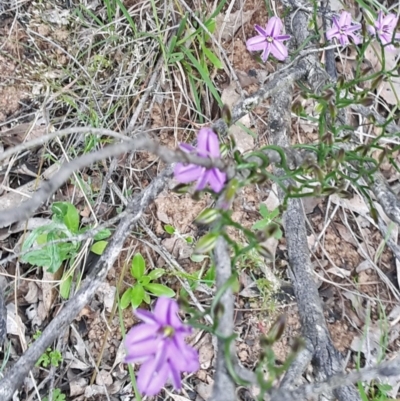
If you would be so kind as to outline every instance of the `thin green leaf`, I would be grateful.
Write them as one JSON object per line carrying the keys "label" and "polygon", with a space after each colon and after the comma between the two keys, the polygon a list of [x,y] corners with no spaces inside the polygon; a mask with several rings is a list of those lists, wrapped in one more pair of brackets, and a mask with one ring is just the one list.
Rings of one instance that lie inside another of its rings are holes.
{"label": "thin green leaf", "polygon": [[72,276],[65,277],[67,278],[62,279],[60,286],[60,294],[63,299],[68,299],[69,297],[72,281]]}
{"label": "thin green leaf", "polygon": [[196,254],[204,254],[212,250],[214,247],[216,243],[217,239],[219,235],[218,233],[208,233],[199,239],[195,247],[194,252]]}
{"label": "thin green leaf", "polygon": [[220,107],[224,106],[219,95],[214,85],[210,79],[209,74],[203,69],[198,61],[193,55],[190,50],[189,50],[182,46],[182,50],[193,65],[198,71],[200,74],[205,83],[214,97],[217,101]]}
{"label": "thin green leaf", "polygon": [[204,46],[202,46],[203,51],[205,55],[214,66],[215,68],[219,69],[223,69],[223,65],[221,61],[219,59],[211,50]]}

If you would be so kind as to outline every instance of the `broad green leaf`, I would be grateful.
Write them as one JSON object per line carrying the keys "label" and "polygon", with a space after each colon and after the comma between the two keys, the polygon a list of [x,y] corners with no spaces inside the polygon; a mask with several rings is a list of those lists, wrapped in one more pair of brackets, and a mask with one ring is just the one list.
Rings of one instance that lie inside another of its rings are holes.
{"label": "broad green leaf", "polygon": [[48,241],[48,237],[49,233],[44,233],[46,234],[41,234],[38,236],[36,241],[38,245],[43,245],[47,243]]}
{"label": "broad green leaf", "polygon": [[151,280],[149,276],[143,276],[139,278],[138,283],[142,285],[143,286],[145,286],[149,284]]}
{"label": "broad green leaf", "polygon": [[151,299],[148,293],[146,292],[144,292],[143,300],[146,304],[150,304],[151,300]]}
{"label": "broad green leaf", "polygon": [[98,255],[102,255],[108,243],[107,241],[98,241],[92,245],[91,250],[92,252]]}
{"label": "broad green leaf", "polygon": [[219,59],[212,51],[205,46],[202,46],[203,50],[203,51],[206,56],[214,66],[215,68],[219,69],[223,69],[223,65],[221,61]]}
{"label": "broad green leaf", "polygon": [[65,216],[64,217],[64,223],[69,230],[73,233],[77,233],[78,232],[80,219],[78,211],[75,207],[75,206],[69,203],[68,202],[67,212]]}
{"label": "broad green leaf", "polygon": [[68,229],[73,233],[77,233],[79,228],[79,223],[80,219],[78,211],[75,206],[68,202],[55,202],[52,206],[52,210],[58,222],[63,222]]}
{"label": "broad green leaf", "polygon": [[175,228],[173,226],[169,225],[165,225],[164,228],[164,229],[167,233],[172,235],[173,234],[175,233]]}
{"label": "broad green leaf", "polygon": [[51,259],[49,255],[47,253],[45,249],[40,249],[42,250],[37,250],[29,252],[22,257],[22,260],[24,263],[28,263],[34,266],[46,267],[50,265],[51,263]]}
{"label": "broad green leaf", "polygon": [[154,281],[158,279],[164,275],[165,273],[165,269],[161,268],[158,268],[151,270],[149,274],[146,276],[150,278],[150,281]]}
{"label": "broad green leaf", "polygon": [[197,254],[192,254],[190,257],[190,259],[194,262],[199,263],[203,261],[203,260],[209,256],[205,255]]}
{"label": "broad green leaf", "polygon": [[164,285],[155,283],[152,283],[145,286],[146,290],[147,290],[156,296],[160,297],[161,296],[171,297],[175,296],[175,292],[171,289],[168,287]]}
{"label": "broad green leaf", "polygon": [[122,309],[126,309],[129,305],[131,302],[132,294],[132,287],[125,291],[125,292],[122,296],[120,300],[120,306]]}
{"label": "broad green leaf", "polygon": [[53,219],[54,219],[59,222],[63,222],[64,217],[67,213],[67,209],[68,209],[66,202],[54,202],[51,207],[51,209],[53,213]]}
{"label": "broad green leaf", "polygon": [[[59,251],[59,247],[57,247],[57,244],[52,244],[54,245],[49,245],[45,248],[49,256],[50,256],[51,262],[47,269],[50,273],[53,273],[57,271],[60,267],[62,263],[62,261],[61,256]],[[47,241],[51,242],[57,239],[57,238],[54,232],[50,232],[47,236]]]}
{"label": "broad green leaf", "polygon": [[269,224],[268,220],[261,220],[253,224],[252,229],[255,230],[261,230],[265,228]]}
{"label": "broad green leaf", "polygon": [[138,279],[142,277],[145,271],[145,263],[144,259],[140,253],[136,253],[132,261],[131,273],[134,278]]}
{"label": "broad green leaf", "polygon": [[204,254],[212,250],[215,246],[217,239],[219,235],[218,233],[208,233],[199,239],[196,245],[194,250],[194,254]]}
{"label": "broad green leaf", "polygon": [[60,286],[60,294],[63,299],[68,299],[69,297],[71,286],[72,281],[72,277],[71,275],[67,277],[62,279]]}
{"label": "broad green leaf", "polygon": [[142,303],[144,296],[145,292],[143,286],[142,286],[139,284],[138,284],[132,288],[131,295],[131,303],[133,307],[133,308],[137,308]]}
{"label": "broad green leaf", "polygon": [[260,206],[260,214],[265,218],[269,217],[269,213],[270,214],[268,209],[265,204],[261,203]]}
{"label": "broad green leaf", "polygon": [[111,231],[108,229],[104,229],[100,231],[94,236],[94,240],[96,241],[99,241],[107,238],[111,236]]}

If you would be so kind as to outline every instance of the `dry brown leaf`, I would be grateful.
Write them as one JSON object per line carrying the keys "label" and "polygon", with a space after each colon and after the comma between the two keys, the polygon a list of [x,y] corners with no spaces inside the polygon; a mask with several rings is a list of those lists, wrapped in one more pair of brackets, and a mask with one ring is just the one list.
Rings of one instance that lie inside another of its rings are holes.
{"label": "dry brown leaf", "polygon": [[17,336],[21,339],[25,339],[25,327],[22,321],[20,316],[17,314],[15,304],[10,302],[7,306],[7,334],[9,334]]}
{"label": "dry brown leaf", "polygon": [[113,382],[112,376],[111,376],[110,372],[105,370],[106,369],[103,369],[99,371],[99,372],[96,376],[96,384],[110,386]]}
{"label": "dry brown leaf", "polygon": [[247,24],[250,20],[255,10],[246,11],[238,10],[238,11],[225,15],[221,13],[216,17],[216,26],[215,30],[214,35],[218,40],[222,39],[224,41],[231,41],[237,31],[242,25]]}
{"label": "dry brown leaf", "polygon": [[35,282],[31,281],[29,281],[28,286],[28,291],[26,295],[24,297],[27,303],[32,304],[37,303],[38,301],[38,297],[39,289]]}
{"label": "dry brown leaf", "polygon": [[[46,317],[54,304],[55,296],[56,298],[55,284],[51,282],[47,282],[49,281],[53,281],[57,280],[56,275],[53,273],[49,273],[48,271],[44,271],[43,276],[43,281],[39,283],[42,290],[42,296],[43,304],[45,311],[46,315]],[[59,269],[60,273],[56,273],[58,274],[58,277],[61,273],[61,269]]]}
{"label": "dry brown leaf", "polygon": [[82,394],[85,392],[85,388],[87,387],[88,382],[86,379],[82,378],[78,378],[75,380],[73,380],[69,382],[70,384],[70,396],[77,396]]}
{"label": "dry brown leaf", "polygon": [[[229,133],[234,139],[236,144],[236,148],[242,153],[254,149],[254,138],[247,133],[238,126],[234,125],[229,128]],[[230,108],[239,101],[240,95],[236,91],[236,84],[232,81],[229,86],[224,89],[221,95],[221,99],[224,104]],[[250,118],[248,114],[243,117],[238,122],[249,128],[251,124]]]}
{"label": "dry brown leaf", "polygon": [[207,369],[211,367],[214,356],[214,350],[213,346],[211,342],[204,342],[199,349],[199,361],[201,369]]}
{"label": "dry brown leaf", "polygon": [[334,194],[335,195],[331,195],[330,199],[334,204],[339,205],[352,211],[364,216],[369,214],[369,208],[364,201],[360,196],[356,194],[353,198],[349,199],[340,198],[338,195]]}
{"label": "dry brown leaf", "polygon": [[196,386],[196,392],[204,399],[202,400],[207,400],[211,398],[213,386],[212,384],[207,384],[203,382],[199,382]]}
{"label": "dry brown leaf", "polygon": [[327,270],[328,273],[336,274],[335,275],[342,278],[349,277],[351,276],[351,272],[348,270],[334,266]]}
{"label": "dry brown leaf", "polygon": [[359,246],[358,245],[356,241],[351,234],[347,228],[341,224],[335,223],[335,227],[338,231],[342,239],[351,244],[355,246]]}

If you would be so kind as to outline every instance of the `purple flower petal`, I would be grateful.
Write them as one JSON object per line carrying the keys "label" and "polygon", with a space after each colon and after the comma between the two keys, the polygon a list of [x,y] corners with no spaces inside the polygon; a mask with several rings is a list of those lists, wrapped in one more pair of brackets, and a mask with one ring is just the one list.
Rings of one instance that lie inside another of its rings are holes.
{"label": "purple flower petal", "polygon": [[[398,18],[395,14],[390,13],[383,19],[382,24],[383,26],[387,25],[390,28],[394,30],[396,28],[397,24]],[[378,18],[379,20],[379,17]]]}
{"label": "purple flower petal", "polygon": [[158,321],[155,319],[154,314],[146,310],[142,309],[136,309],[134,312],[135,316],[136,316],[144,322],[148,324],[151,324],[158,325]]}
{"label": "purple flower petal", "polygon": [[154,360],[150,360],[142,365],[139,371],[137,381],[139,391],[144,394],[150,396],[157,395],[165,384],[167,380],[170,373],[169,366],[170,365],[166,364],[158,371],[155,371],[155,367]]}
{"label": "purple flower petal", "polygon": [[261,59],[265,62],[266,62],[268,58],[271,51],[271,46],[269,42],[267,42],[265,46],[264,50],[261,56]]}
{"label": "purple flower petal", "polygon": [[380,37],[380,38],[383,45],[385,45],[389,43],[391,43],[392,35],[387,34],[383,34],[378,36]]}
{"label": "purple flower petal", "polygon": [[352,38],[353,41],[357,46],[360,42],[361,44],[361,40],[358,36],[351,33],[349,33],[348,36]]}
{"label": "purple flower petal", "polygon": [[197,191],[200,191],[204,189],[208,182],[208,172],[206,169],[201,175],[198,180],[196,188]]}
{"label": "purple flower petal", "polygon": [[160,321],[163,325],[167,325],[174,328],[178,328],[183,325],[178,316],[179,307],[177,302],[173,299],[165,297],[160,297],[157,302],[154,311],[155,315],[159,317]]}
{"label": "purple flower petal", "polygon": [[279,41],[283,41],[288,40],[292,37],[289,35],[279,35],[275,37],[275,40]]}
{"label": "purple flower petal", "polygon": [[180,371],[175,368],[174,364],[170,361],[169,362],[169,367],[171,380],[175,390],[180,390],[181,388],[181,375]]}
{"label": "purple flower petal", "polygon": [[338,33],[337,29],[336,28],[332,28],[326,32],[327,41],[328,40],[332,40],[332,38],[336,36]]}
{"label": "purple flower petal", "polygon": [[267,31],[263,28],[260,26],[256,24],[254,27],[257,32],[262,36],[264,37],[268,36]]}
{"label": "purple flower petal", "polygon": [[252,38],[251,38],[246,41],[246,46],[249,51],[255,51],[264,50],[265,47],[267,43],[266,38],[263,36],[256,36]]}
{"label": "purple flower petal", "polygon": [[149,357],[156,353],[157,349],[161,347],[162,343],[158,337],[157,338],[145,340],[135,344],[127,344],[127,349],[128,349],[125,361],[129,363],[133,363],[145,360]]}
{"label": "purple flower petal", "polygon": [[185,143],[180,143],[179,146],[182,151],[189,153],[195,150],[195,149],[192,145]]}
{"label": "purple flower petal", "polygon": [[359,24],[355,24],[346,28],[346,33],[353,32],[361,29],[361,25]]}
{"label": "purple flower petal", "polygon": [[337,34],[341,30],[341,26],[340,23],[336,17],[337,16],[333,16],[332,21],[333,21],[333,25],[334,25],[331,30],[334,30]]}
{"label": "purple flower petal", "polygon": [[219,193],[222,189],[226,181],[226,173],[223,172],[216,168],[213,168],[210,172],[209,178],[209,182],[211,187],[214,191],[214,192]]}
{"label": "purple flower petal", "polygon": [[383,25],[383,12],[381,11],[379,11],[378,16],[376,22],[376,24],[374,24],[380,28],[377,29],[382,29]]}
{"label": "purple flower petal", "polygon": [[368,24],[367,29],[369,33],[374,35],[375,33],[376,35],[376,30],[374,26],[369,25]]}
{"label": "purple flower petal", "polygon": [[274,38],[278,35],[279,35],[282,29],[283,25],[280,19],[274,16],[270,18],[267,25],[266,30],[267,35],[272,37]]}
{"label": "purple flower petal", "polygon": [[185,166],[184,164],[180,163],[179,163],[175,166],[174,171],[174,175],[176,180],[182,183],[188,183],[196,180],[202,175],[205,168],[197,165],[191,164]]}
{"label": "purple flower petal", "polygon": [[343,47],[347,45],[349,43],[347,35],[340,35],[339,38],[340,42]]}
{"label": "purple flower petal", "polygon": [[274,41],[271,45],[271,52],[273,55],[273,56],[282,61],[286,59],[288,55],[288,52],[286,46],[282,43],[278,41],[274,40]]}
{"label": "purple flower petal", "polygon": [[136,343],[155,337],[159,328],[159,325],[155,324],[143,324],[143,323],[135,326],[130,330],[126,336],[126,342],[127,346],[130,346]]}
{"label": "purple flower petal", "polygon": [[198,138],[198,150],[199,156],[206,157],[220,157],[219,142],[218,137],[211,129],[207,128],[203,128],[199,131]]}
{"label": "purple flower petal", "polygon": [[339,24],[342,30],[344,26],[350,26],[351,24],[352,19],[351,18],[351,14],[347,12],[343,11],[341,15],[339,20]]}

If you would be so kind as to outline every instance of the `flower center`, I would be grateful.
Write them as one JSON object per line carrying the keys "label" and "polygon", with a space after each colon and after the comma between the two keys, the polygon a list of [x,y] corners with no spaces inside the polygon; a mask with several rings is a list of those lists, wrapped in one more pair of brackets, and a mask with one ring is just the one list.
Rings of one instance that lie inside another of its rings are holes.
{"label": "flower center", "polygon": [[267,36],[266,38],[267,42],[272,43],[274,39],[273,38],[272,36]]}
{"label": "flower center", "polygon": [[164,337],[169,337],[169,338],[173,336],[175,332],[175,329],[173,327],[169,326],[165,326],[161,329]]}

